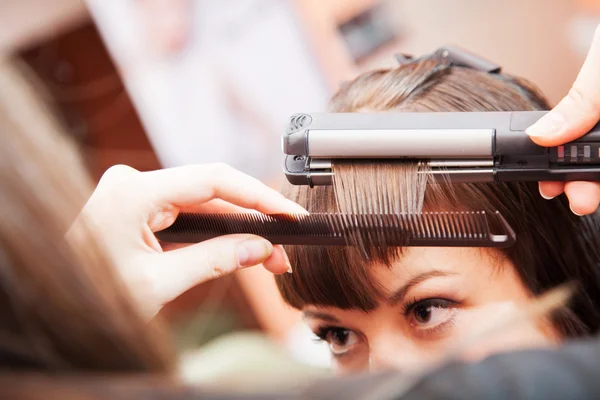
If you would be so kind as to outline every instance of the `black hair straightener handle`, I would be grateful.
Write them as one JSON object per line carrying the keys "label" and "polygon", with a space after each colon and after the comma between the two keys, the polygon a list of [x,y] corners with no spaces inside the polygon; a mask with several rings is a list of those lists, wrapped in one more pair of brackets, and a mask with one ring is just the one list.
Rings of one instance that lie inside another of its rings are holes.
{"label": "black hair straightener handle", "polygon": [[332,164],[337,160],[359,159],[382,160],[404,159],[419,160],[429,164],[431,173],[436,177],[455,183],[465,182],[540,181],[600,181],[600,124],[594,126],[588,134],[574,141],[560,146],[548,148],[536,145],[524,131],[544,115],[545,111],[520,112],[434,112],[412,113],[342,113],[296,114],[290,118],[288,127],[282,138],[282,145],[285,155],[284,172],[289,182],[296,185],[332,185]]}

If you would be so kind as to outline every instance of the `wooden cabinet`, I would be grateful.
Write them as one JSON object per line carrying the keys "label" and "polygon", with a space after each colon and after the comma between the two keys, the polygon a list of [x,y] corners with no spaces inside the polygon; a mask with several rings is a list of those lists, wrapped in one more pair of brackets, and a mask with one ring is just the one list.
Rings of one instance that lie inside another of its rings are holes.
{"label": "wooden cabinet", "polygon": [[140,170],[150,170],[160,168],[159,163],[152,149],[120,78],[94,26],[89,22],[70,32],[39,44],[23,52],[23,57],[42,78],[56,103],[68,128],[68,132],[79,144],[84,158],[94,178],[98,179],[109,166],[122,163]]}

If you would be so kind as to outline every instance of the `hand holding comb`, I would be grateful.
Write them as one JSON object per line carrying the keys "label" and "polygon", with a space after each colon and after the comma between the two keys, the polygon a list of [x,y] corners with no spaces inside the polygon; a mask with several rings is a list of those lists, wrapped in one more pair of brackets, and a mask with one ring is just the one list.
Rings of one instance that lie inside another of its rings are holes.
{"label": "hand holding comb", "polygon": [[425,212],[418,214],[340,214],[328,213],[304,215],[296,214],[267,214],[251,213],[225,214],[180,214],[174,224],[168,228],[155,233],[158,239],[165,242],[178,243],[196,243],[220,236],[232,234],[254,234],[265,238],[274,244],[292,245],[347,246],[357,242],[395,246],[473,247],[508,247],[515,243],[515,233],[500,213],[463,211],[459,212]]}

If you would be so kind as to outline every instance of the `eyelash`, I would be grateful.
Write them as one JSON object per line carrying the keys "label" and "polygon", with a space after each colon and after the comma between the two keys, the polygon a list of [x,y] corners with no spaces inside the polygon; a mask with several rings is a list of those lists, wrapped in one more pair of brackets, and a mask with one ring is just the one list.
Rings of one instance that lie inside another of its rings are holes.
{"label": "eyelash", "polygon": [[403,316],[408,317],[417,305],[421,305],[426,304],[430,306],[442,308],[446,308],[458,305],[458,302],[449,299],[441,298],[428,298],[419,300],[416,297],[411,300],[407,302],[403,305]]}
{"label": "eyelash", "polygon": [[[444,308],[442,309],[456,308],[461,302],[443,298],[429,298],[420,300],[416,298],[414,298],[403,305],[403,314],[406,318],[410,318],[417,306],[423,306],[423,305],[434,308]],[[429,328],[424,328],[420,329],[421,334],[425,337],[429,335],[435,336],[436,334],[440,334],[455,322],[454,315],[445,321],[436,326]]]}
{"label": "eyelash", "polygon": [[[415,298],[405,303],[402,307],[402,313],[406,319],[410,317],[416,307],[420,305],[426,305],[430,307],[443,308],[449,308],[454,307],[460,304],[459,302],[453,300],[442,298],[432,298],[420,299]],[[339,326],[334,326],[324,325],[317,328],[314,334],[318,337],[314,340],[327,342],[327,336],[331,333],[338,331],[350,331],[352,330]],[[450,318],[449,320],[439,325],[432,328],[422,330],[422,333],[426,334],[435,334],[454,322],[454,318]],[[342,357],[346,354],[339,354],[335,357]]]}
{"label": "eyelash", "polygon": [[[318,337],[315,340],[319,342],[324,342],[328,343],[327,338],[328,335],[336,331],[352,331],[346,328],[338,326],[322,326],[317,328],[316,332],[313,333]],[[332,352],[332,356],[339,360],[350,353],[346,353],[334,354]]]}
{"label": "eyelash", "polygon": [[316,332],[313,333],[317,336],[317,341],[326,341],[327,336],[330,332],[338,330],[347,330],[346,328],[335,326],[322,326],[317,328]]}

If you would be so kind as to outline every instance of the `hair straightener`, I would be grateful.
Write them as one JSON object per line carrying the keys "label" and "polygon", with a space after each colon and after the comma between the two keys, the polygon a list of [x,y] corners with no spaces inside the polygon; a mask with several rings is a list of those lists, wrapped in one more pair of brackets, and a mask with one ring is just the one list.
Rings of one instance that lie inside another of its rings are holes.
{"label": "hair straightener", "polygon": [[600,124],[596,125],[589,133],[577,140],[557,147],[547,148],[536,145],[524,131],[544,115],[545,111],[526,112],[464,112],[384,113],[372,114],[362,113],[298,114],[291,117],[288,128],[282,139],[282,147],[285,154],[284,172],[289,182],[295,185],[332,185],[332,161],[346,159],[391,159],[419,160],[429,164],[433,176],[453,183],[475,182],[538,181],[600,181]]}
{"label": "hair straightener", "polygon": [[[413,160],[427,163],[431,174],[438,180],[446,182],[571,181],[600,181],[600,123],[578,140],[556,147],[548,148],[537,146],[524,131],[546,113],[545,112],[500,112],[346,113],[295,114],[291,117],[281,141],[285,155],[284,172],[289,182],[295,185],[331,185],[333,181],[333,162],[344,159],[383,160]],[[418,214],[377,214],[355,215],[330,214],[291,215],[234,214],[182,214],[171,227],[156,234],[163,241],[192,243],[227,234],[242,233],[258,234],[276,244],[319,245],[358,245],[465,247],[508,247],[515,243],[515,233],[500,213],[471,212],[425,213]],[[436,51],[433,56],[450,65],[475,69],[485,73],[495,74],[501,71],[500,66],[460,49],[445,47]],[[398,55],[399,63],[413,62],[412,56]]]}

